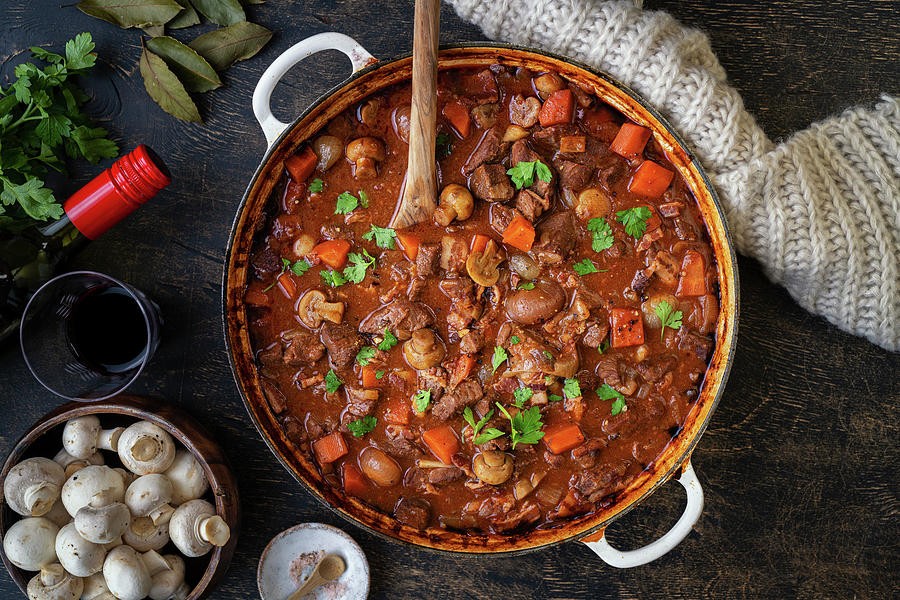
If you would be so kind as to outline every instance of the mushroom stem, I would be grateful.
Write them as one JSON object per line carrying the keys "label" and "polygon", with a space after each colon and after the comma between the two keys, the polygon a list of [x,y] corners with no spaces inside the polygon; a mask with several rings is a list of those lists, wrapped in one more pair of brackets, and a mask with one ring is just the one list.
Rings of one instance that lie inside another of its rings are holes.
{"label": "mushroom stem", "polygon": [[97,444],[97,448],[114,452],[117,452],[118,442],[124,430],[124,427],[118,427],[113,429],[101,431],[98,437]]}
{"label": "mushroom stem", "polygon": [[59,486],[50,482],[44,481],[26,487],[23,494],[23,499],[32,516],[41,516],[49,512],[59,496],[60,490]]}
{"label": "mushroom stem", "polygon": [[225,545],[230,538],[230,528],[220,516],[217,515],[203,519],[197,523],[196,532],[199,538],[215,546],[220,547]]}

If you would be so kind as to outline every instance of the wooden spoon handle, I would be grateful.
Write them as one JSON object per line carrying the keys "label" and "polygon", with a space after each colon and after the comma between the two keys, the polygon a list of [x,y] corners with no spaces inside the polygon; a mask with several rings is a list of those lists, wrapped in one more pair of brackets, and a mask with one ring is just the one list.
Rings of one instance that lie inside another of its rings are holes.
{"label": "wooden spoon handle", "polygon": [[407,176],[402,201],[393,221],[394,228],[403,228],[430,219],[436,207],[436,183],[435,162],[437,58],[439,26],[439,0],[416,0],[414,26],[410,136]]}
{"label": "wooden spoon handle", "polygon": [[322,585],[328,581],[317,573],[313,572],[304,584],[290,595],[286,600],[299,600],[304,596],[311,592],[314,589]]}

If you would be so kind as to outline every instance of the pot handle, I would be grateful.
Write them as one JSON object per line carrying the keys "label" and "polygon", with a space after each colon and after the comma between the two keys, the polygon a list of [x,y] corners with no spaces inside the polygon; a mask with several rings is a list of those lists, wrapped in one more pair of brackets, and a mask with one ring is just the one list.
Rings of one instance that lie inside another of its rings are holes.
{"label": "pot handle", "polygon": [[580,540],[609,565],[618,568],[629,568],[643,565],[659,558],[676,547],[691,531],[701,515],[704,500],[702,488],[689,460],[684,466],[678,481],[685,489],[687,496],[687,505],[682,515],[674,526],[659,539],[637,550],[623,551],[612,547],[606,539],[605,530],[588,536]]}
{"label": "pot handle", "polygon": [[271,96],[278,82],[293,66],[311,55],[324,50],[340,50],[350,59],[353,74],[376,60],[371,54],[351,37],[337,32],[326,32],[311,36],[295,44],[279,56],[266,70],[260,78],[255,88],[252,99],[253,112],[265,135],[269,148],[288,125],[273,116],[270,105]]}

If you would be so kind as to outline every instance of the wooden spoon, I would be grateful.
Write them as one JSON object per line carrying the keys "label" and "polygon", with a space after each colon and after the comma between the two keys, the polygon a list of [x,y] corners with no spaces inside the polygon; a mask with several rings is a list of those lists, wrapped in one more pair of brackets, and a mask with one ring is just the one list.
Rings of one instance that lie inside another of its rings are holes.
{"label": "wooden spoon", "polygon": [[415,0],[411,104],[408,166],[402,199],[392,221],[392,227],[399,229],[430,220],[437,204],[435,160],[437,58],[439,23],[439,0]]}
{"label": "wooden spoon", "polygon": [[299,600],[304,596],[308,594],[318,587],[336,579],[345,571],[346,567],[343,559],[339,556],[335,554],[327,554],[319,562],[303,585],[291,594],[286,600]]}

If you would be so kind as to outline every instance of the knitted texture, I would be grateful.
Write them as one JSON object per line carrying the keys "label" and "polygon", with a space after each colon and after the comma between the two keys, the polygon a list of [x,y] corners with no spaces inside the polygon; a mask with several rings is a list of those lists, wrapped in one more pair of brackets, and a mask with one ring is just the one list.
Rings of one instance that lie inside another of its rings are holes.
{"label": "knitted texture", "polygon": [[625,1],[557,0],[448,0],[460,17],[478,25],[489,38],[541,48],[572,57],[608,73],[647,98],[687,140],[719,193],[738,252],[758,258],[771,279],[784,285],[797,303],[847,331],[862,336],[890,350],[900,350],[900,108],[895,98],[885,96],[874,109],[855,108],[798,133],[776,147],[744,108],[740,94],[726,83],[726,76],[704,33],[683,26],[666,12],[642,11]]}

